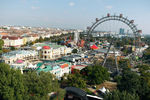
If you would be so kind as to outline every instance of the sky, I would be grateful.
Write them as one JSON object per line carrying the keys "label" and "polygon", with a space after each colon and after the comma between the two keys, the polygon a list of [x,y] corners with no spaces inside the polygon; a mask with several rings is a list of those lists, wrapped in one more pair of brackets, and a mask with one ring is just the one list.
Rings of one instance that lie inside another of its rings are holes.
{"label": "sky", "polygon": [[112,15],[116,14],[117,15],[121,14],[131,20],[133,19],[138,28],[142,30],[144,34],[150,34],[150,0],[0,0],[0,25],[19,25],[23,26],[23,25],[27,26],[48,27],[69,28],[76,29],[86,29],[87,26],[91,26],[92,24],[95,20],[95,18],[101,18],[109,13]]}

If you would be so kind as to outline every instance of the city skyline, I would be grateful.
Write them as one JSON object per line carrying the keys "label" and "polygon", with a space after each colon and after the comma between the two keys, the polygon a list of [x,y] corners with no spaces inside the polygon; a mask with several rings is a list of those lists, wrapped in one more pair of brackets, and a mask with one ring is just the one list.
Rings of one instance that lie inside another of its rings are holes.
{"label": "city skyline", "polygon": [[150,14],[149,12],[150,8],[149,6],[150,2],[149,0],[128,0],[124,1],[120,0],[60,0],[31,0],[1,0],[0,9],[1,13],[0,20],[0,25],[19,25],[43,27],[56,27],[63,28],[86,29],[86,27],[91,25],[95,20],[95,18],[100,18],[108,13],[113,14],[119,15],[121,12],[124,16],[128,16],[128,18],[132,20],[132,19],[135,20],[135,24],[137,24],[138,29],[142,29],[144,34],[150,34],[149,26],[150,26],[149,20]]}

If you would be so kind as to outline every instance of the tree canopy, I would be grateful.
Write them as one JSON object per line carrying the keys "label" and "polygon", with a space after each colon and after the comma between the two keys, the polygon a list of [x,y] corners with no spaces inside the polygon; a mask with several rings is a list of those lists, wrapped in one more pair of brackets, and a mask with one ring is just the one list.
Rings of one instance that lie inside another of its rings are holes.
{"label": "tree canopy", "polygon": [[125,68],[131,68],[131,65],[129,59],[123,59],[119,60],[119,67],[124,69]]}
{"label": "tree canopy", "polygon": [[48,94],[52,92],[56,92],[58,94],[57,97],[58,98],[63,99],[64,93],[64,91],[60,89],[58,81],[55,78],[52,74],[48,73],[42,72],[38,74],[35,72],[29,72],[22,74],[21,74],[20,70],[15,70],[10,68],[9,65],[2,63],[0,63],[0,96],[0,100],[47,100],[49,98],[48,95]]}
{"label": "tree canopy", "polygon": [[77,49],[73,49],[72,52],[73,53],[77,53],[79,51]]}
{"label": "tree canopy", "polygon": [[86,86],[86,82],[83,78],[79,71],[80,70],[74,70],[74,73],[72,74],[68,74],[70,75],[65,76],[62,78],[62,82],[60,83],[65,84],[67,84],[67,86],[75,87],[80,88],[85,88]]}
{"label": "tree canopy", "polygon": [[10,69],[9,65],[2,63],[0,63],[0,78],[1,76],[0,81],[0,99],[3,100],[22,100],[24,96],[25,92],[25,88],[23,84],[23,76],[22,76],[20,71],[16,70],[18,71],[16,71],[12,69]]}
{"label": "tree canopy", "polygon": [[150,60],[150,48],[149,48],[145,50],[143,56],[144,60]]}
{"label": "tree canopy", "polygon": [[104,96],[104,100],[140,100],[138,95],[134,93],[131,94],[125,91],[121,92],[117,90],[115,91],[111,92],[113,93],[108,93],[108,94]]}
{"label": "tree canopy", "polygon": [[1,38],[0,41],[0,55],[2,52],[2,47],[4,44],[4,42]]}
{"label": "tree canopy", "polygon": [[127,91],[127,92],[132,94],[137,93],[140,98],[140,100],[149,100],[150,98],[150,90],[149,81],[148,81],[149,79],[147,75],[146,76],[142,73],[141,72],[138,74],[135,72],[133,72],[129,69],[124,69],[124,70],[121,77],[119,77],[119,81],[117,81],[118,83],[118,89],[121,91]]}
{"label": "tree canopy", "polygon": [[123,70],[122,79],[120,80],[120,84],[118,84],[118,86],[119,90],[123,91],[126,90],[126,91],[131,93],[138,92],[140,87],[140,80],[139,82],[140,78],[139,75],[136,75],[138,74],[129,70],[125,70],[124,72]]}
{"label": "tree canopy", "polygon": [[93,65],[95,66],[89,66],[85,68],[82,70],[81,71],[81,72],[83,76],[87,81],[88,84],[100,84],[106,80],[109,80],[109,74],[106,68],[103,67],[98,65]]}

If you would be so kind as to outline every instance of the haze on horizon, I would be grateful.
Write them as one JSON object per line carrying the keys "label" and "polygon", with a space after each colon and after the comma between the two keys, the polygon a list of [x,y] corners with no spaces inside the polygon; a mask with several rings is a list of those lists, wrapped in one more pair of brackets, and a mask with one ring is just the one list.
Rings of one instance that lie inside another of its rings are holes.
{"label": "haze on horizon", "polygon": [[150,19],[150,12],[149,14],[150,8],[150,0],[0,0],[1,1],[0,6],[0,10],[1,14],[0,19],[0,25],[18,25],[35,26],[48,27],[52,27],[80,29],[86,29],[86,27],[91,25],[91,23],[95,21],[95,18],[100,18],[108,13],[118,15],[122,13],[126,18],[126,16],[131,20],[135,20],[135,24],[137,24],[138,29],[142,29],[143,33],[146,34],[150,34],[150,22],[149,17]]}

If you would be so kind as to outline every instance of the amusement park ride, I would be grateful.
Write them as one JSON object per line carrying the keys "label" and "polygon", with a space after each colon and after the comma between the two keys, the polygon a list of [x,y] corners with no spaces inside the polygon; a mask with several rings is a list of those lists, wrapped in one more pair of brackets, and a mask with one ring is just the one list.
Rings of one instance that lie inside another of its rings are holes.
{"label": "amusement park ride", "polygon": [[[83,41],[85,40],[83,40],[82,39],[79,46],[83,47],[84,45],[85,42],[85,44],[86,46],[85,47],[89,48],[90,43],[90,39],[91,33],[92,35],[95,29],[96,28],[103,23],[110,21],[117,21],[122,22],[122,23],[127,25],[132,31],[132,33],[134,37],[133,36],[134,40],[134,43],[133,43],[135,47],[140,48],[141,44],[141,36],[142,30],[138,30],[136,25],[134,24],[134,20],[130,20],[126,17],[123,17],[123,14],[117,15],[110,15],[108,12],[107,16],[103,17],[99,19],[100,18],[96,18],[95,22],[89,27],[87,27],[87,36],[86,38],[84,43]],[[114,34],[111,38],[111,41],[109,46],[107,50],[107,52],[104,58],[104,60],[102,64],[102,66],[106,66],[105,65],[109,52],[112,47],[113,48],[115,60],[117,72],[119,72],[118,64],[117,63],[117,59],[115,53],[115,47],[113,46],[115,42],[114,39]],[[136,55],[138,55],[134,52],[130,55],[132,55],[132,57]],[[135,63],[133,59],[132,62],[133,60],[132,64],[134,64]]]}
{"label": "amusement park ride", "polygon": [[[131,36],[129,35],[132,35],[133,43],[132,43],[135,48],[133,52],[130,54],[128,56],[132,65],[135,66],[137,62],[136,63],[135,57],[138,56],[139,56],[137,52],[135,52],[137,48],[140,50],[142,42],[141,41],[141,36],[142,30],[138,30],[136,25],[134,24],[134,20],[130,20],[126,17],[123,16],[123,14],[117,15],[110,15],[108,12],[107,16],[105,16],[99,19],[100,18],[96,18],[94,23],[89,27],[87,27],[86,35],[81,38],[79,33],[78,32],[74,33],[74,40],[73,44],[77,46],[74,47],[82,48],[82,50],[88,51],[92,51],[91,48],[90,44],[91,38],[91,34],[92,36],[98,26],[100,26],[104,23],[113,21],[118,22],[122,23],[120,24],[124,24],[131,30],[130,34],[128,34],[129,30],[127,30],[126,38],[127,36],[127,38]],[[113,33],[112,35],[111,30],[107,29],[105,30],[110,34],[111,40],[110,38],[109,44],[106,50],[107,51],[104,56],[104,60],[103,61],[102,66],[105,66],[110,50],[114,51],[113,52],[113,53],[115,60],[116,69],[119,74],[118,62],[117,61],[117,57],[115,51],[116,53],[117,48],[114,47],[116,46],[114,46],[116,42],[115,39],[117,35],[116,33],[117,33],[116,31],[114,35]],[[66,45],[70,44],[72,40],[71,39],[71,35],[67,40],[67,36],[65,39],[64,44]],[[100,38],[103,40],[104,40],[107,38],[99,37]],[[109,27],[111,26],[106,26]]]}

